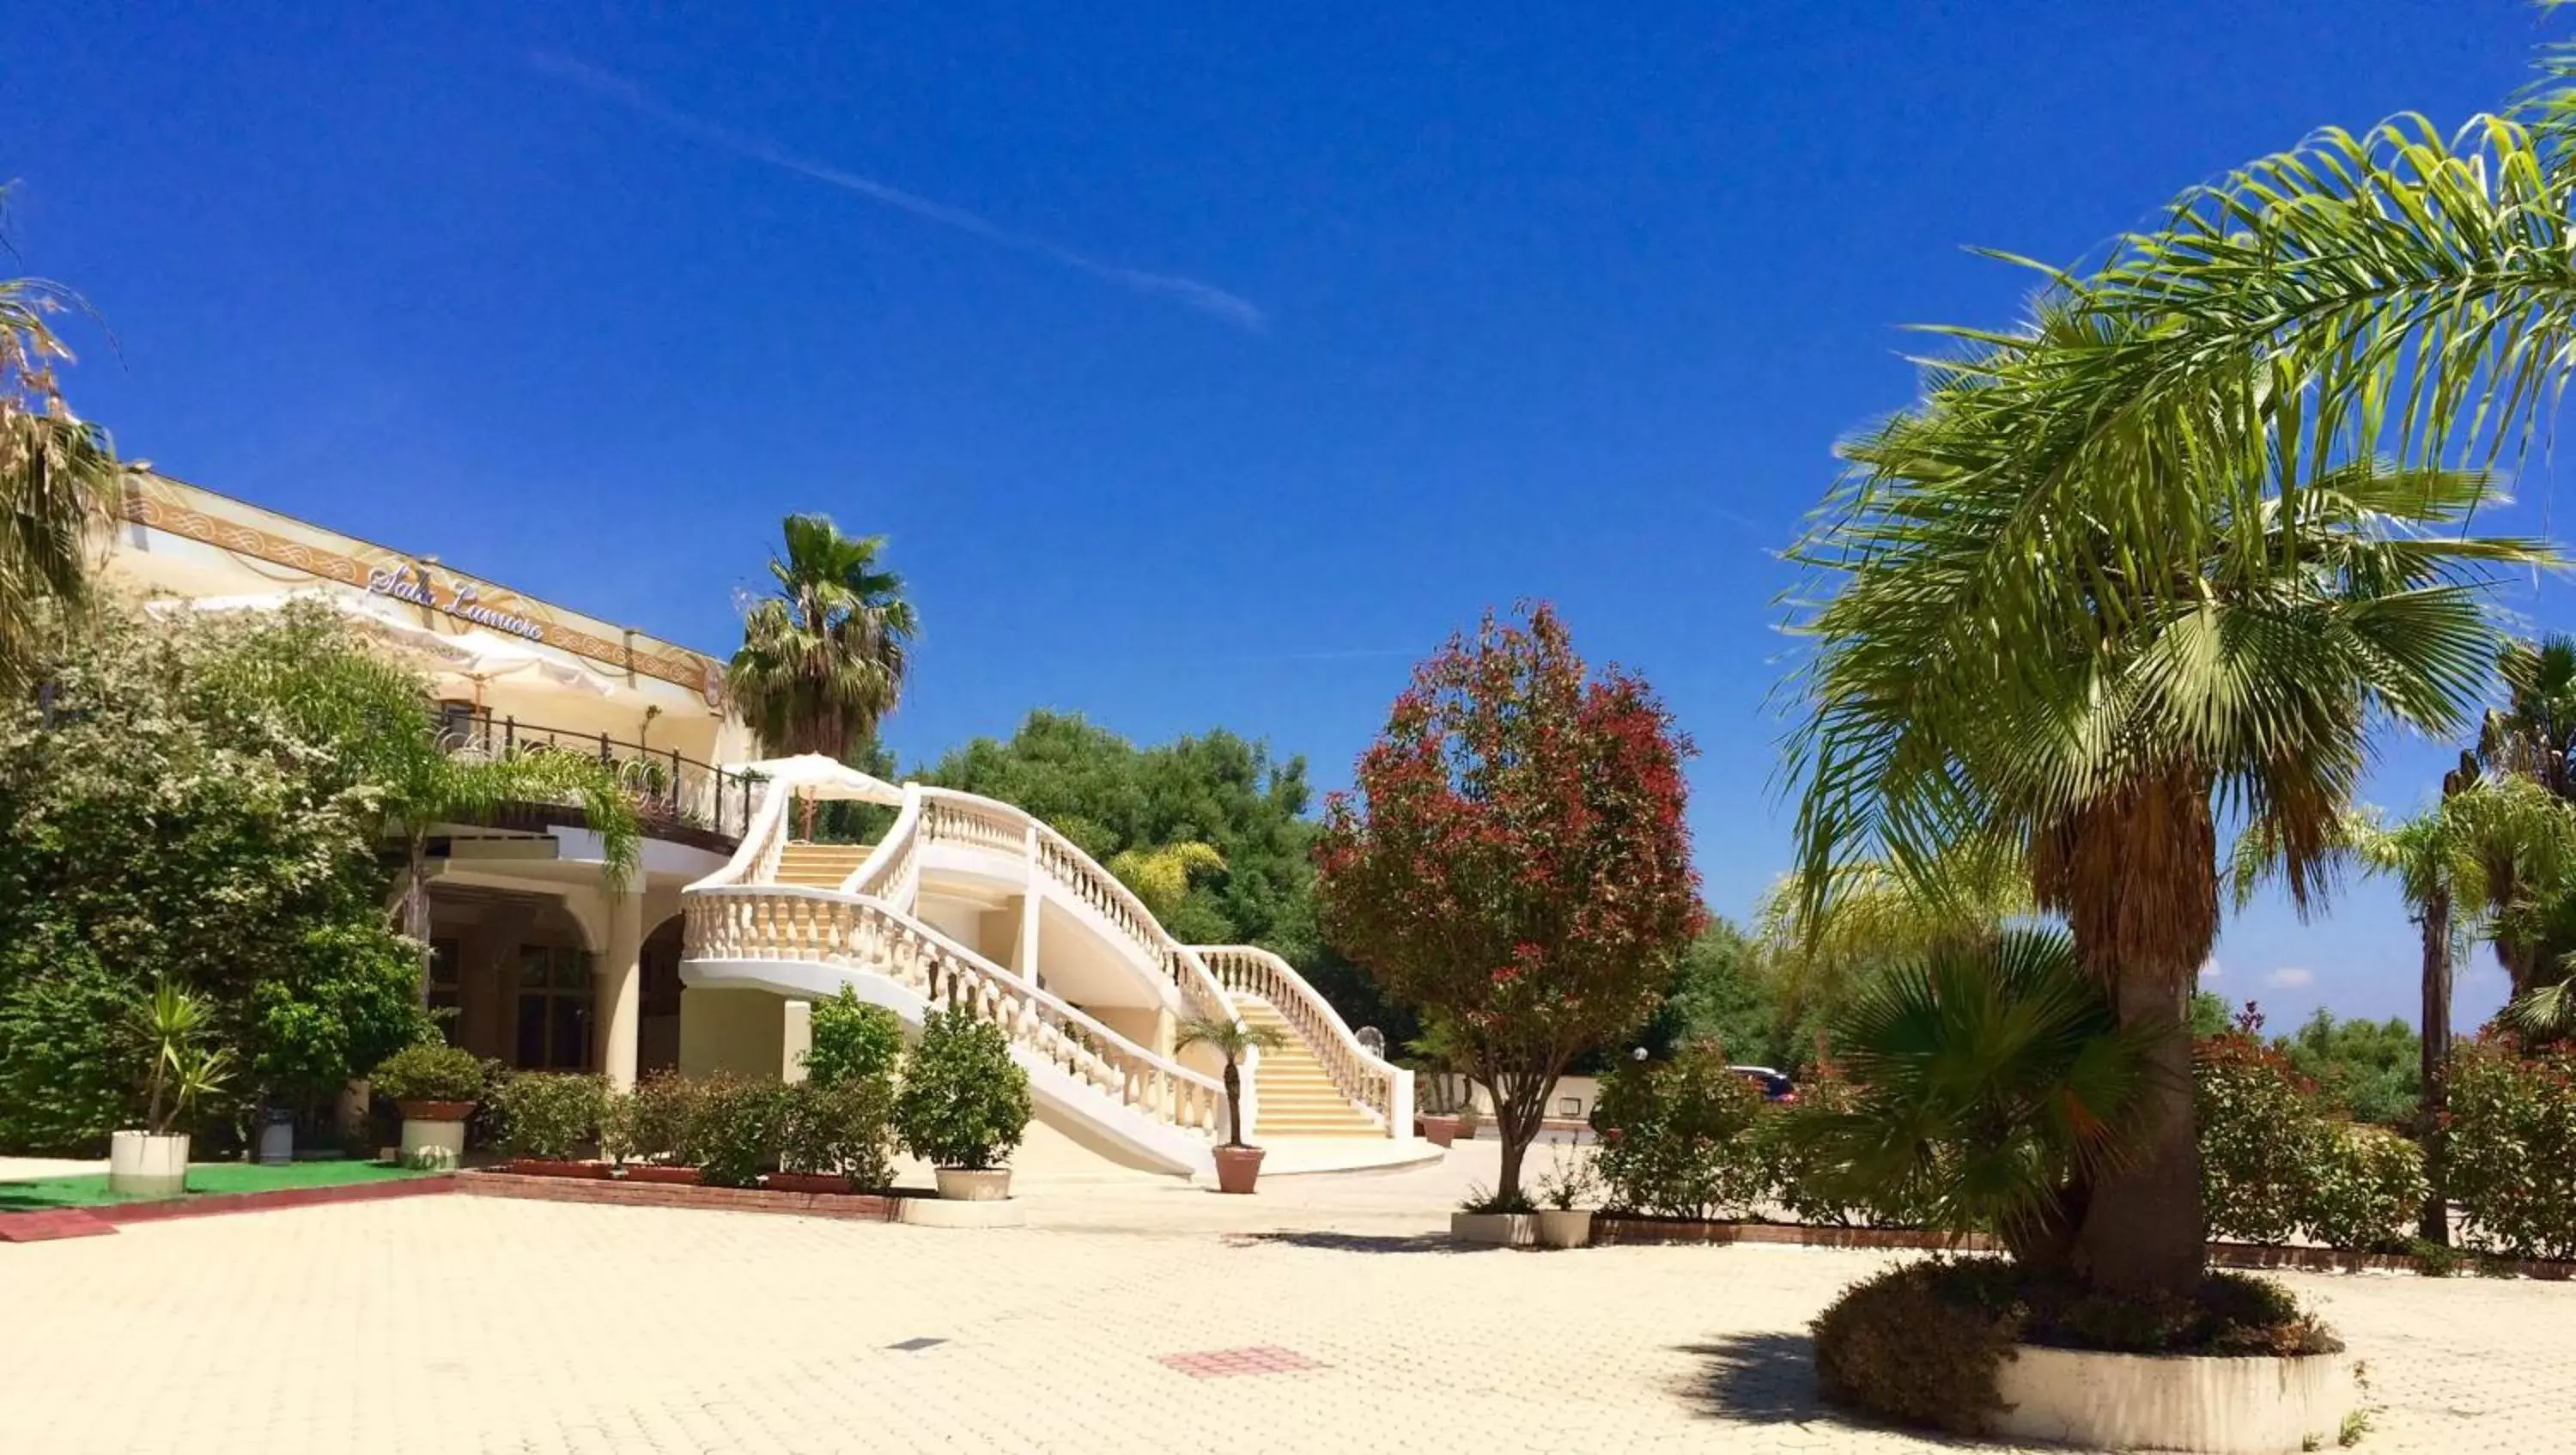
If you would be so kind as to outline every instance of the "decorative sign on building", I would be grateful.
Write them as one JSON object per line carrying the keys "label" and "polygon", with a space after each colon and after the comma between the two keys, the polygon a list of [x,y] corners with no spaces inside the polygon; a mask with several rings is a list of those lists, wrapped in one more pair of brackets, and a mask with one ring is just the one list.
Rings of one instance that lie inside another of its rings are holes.
{"label": "decorative sign on building", "polygon": [[364,589],[450,614],[473,623],[542,643],[545,639],[544,627],[532,620],[482,605],[477,587],[471,582],[450,578],[444,584],[444,597],[428,566],[415,562],[397,568],[378,567],[369,571]]}

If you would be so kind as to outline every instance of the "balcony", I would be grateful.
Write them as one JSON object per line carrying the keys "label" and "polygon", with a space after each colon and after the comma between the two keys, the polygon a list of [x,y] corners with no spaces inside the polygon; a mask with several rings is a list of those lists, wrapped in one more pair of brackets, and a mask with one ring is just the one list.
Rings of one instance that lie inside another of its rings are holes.
{"label": "balcony", "polygon": [[[592,758],[610,768],[633,801],[646,836],[729,855],[739,844],[756,803],[757,774],[734,772],[686,757],[676,749],[658,749],[601,733],[576,732],[447,704],[438,718],[441,741],[451,754],[496,760],[544,753],[570,753]],[[587,827],[584,811],[577,803],[527,802],[506,804],[479,818],[487,827],[540,834],[554,827]]]}

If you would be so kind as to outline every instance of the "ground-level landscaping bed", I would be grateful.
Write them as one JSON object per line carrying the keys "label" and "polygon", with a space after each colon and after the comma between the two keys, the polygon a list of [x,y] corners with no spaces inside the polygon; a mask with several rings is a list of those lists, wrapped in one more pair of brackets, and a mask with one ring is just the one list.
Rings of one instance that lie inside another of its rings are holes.
{"label": "ground-level landscaping bed", "polygon": [[869,1221],[898,1221],[905,1195],[891,1192],[817,1192],[766,1187],[724,1187],[623,1176],[606,1177],[532,1174],[497,1168],[463,1172],[456,1177],[460,1190],[472,1195],[613,1205],[788,1213]]}
{"label": "ground-level landscaping bed", "polygon": [[[1789,1244],[1798,1246],[1986,1253],[1998,1250],[1995,1240],[1980,1234],[1952,1236],[1908,1228],[1879,1228],[1720,1219],[1704,1220],[1603,1212],[1592,1218],[1592,1242],[1601,1245]],[[2436,1267],[2415,1253],[2379,1252],[2365,1253],[2321,1247],[2213,1240],[2207,1245],[2210,1263],[2220,1267],[2324,1272],[2379,1271],[2442,1274],[2471,1271],[2491,1276],[2515,1276],[2552,1281],[2576,1280],[2576,1262],[2502,1258],[2459,1251]]]}

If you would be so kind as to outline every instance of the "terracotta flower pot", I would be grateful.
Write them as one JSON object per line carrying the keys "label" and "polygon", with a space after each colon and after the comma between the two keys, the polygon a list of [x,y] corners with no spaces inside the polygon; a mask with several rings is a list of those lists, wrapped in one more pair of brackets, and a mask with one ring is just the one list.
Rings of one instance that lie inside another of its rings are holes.
{"label": "terracotta flower pot", "polygon": [[631,1163],[621,1168],[623,1179],[633,1182],[679,1185],[698,1185],[701,1181],[701,1173],[699,1168],[653,1164]]}
{"label": "terracotta flower pot", "polygon": [[1426,1115],[1418,1118],[1422,1135],[1434,1145],[1445,1148],[1453,1144],[1459,1125],[1458,1118],[1452,1115]]}
{"label": "terracotta flower pot", "polygon": [[1253,1194],[1265,1153],[1263,1148],[1247,1146],[1221,1146],[1214,1149],[1219,1191],[1224,1194]]}
{"label": "terracotta flower pot", "polygon": [[609,1164],[599,1162],[519,1157],[508,1163],[508,1172],[523,1175],[598,1180],[610,1179],[614,1170]]}
{"label": "terracotta flower pot", "polygon": [[823,1194],[847,1194],[853,1190],[852,1178],[846,1174],[819,1174],[781,1171],[767,1174],[762,1178],[762,1185],[769,1190],[787,1192]]}

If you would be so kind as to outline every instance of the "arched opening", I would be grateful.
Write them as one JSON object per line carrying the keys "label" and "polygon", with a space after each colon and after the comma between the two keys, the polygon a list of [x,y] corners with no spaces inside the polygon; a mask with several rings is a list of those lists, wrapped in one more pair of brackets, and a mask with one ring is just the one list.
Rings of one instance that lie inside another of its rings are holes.
{"label": "arched opening", "polygon": [[637,1059],[638,1076],[677,1069],[679,1061],[682,986],[679,969],[683,948],[683,917],[675,914],[657,926],[641,945]]}

